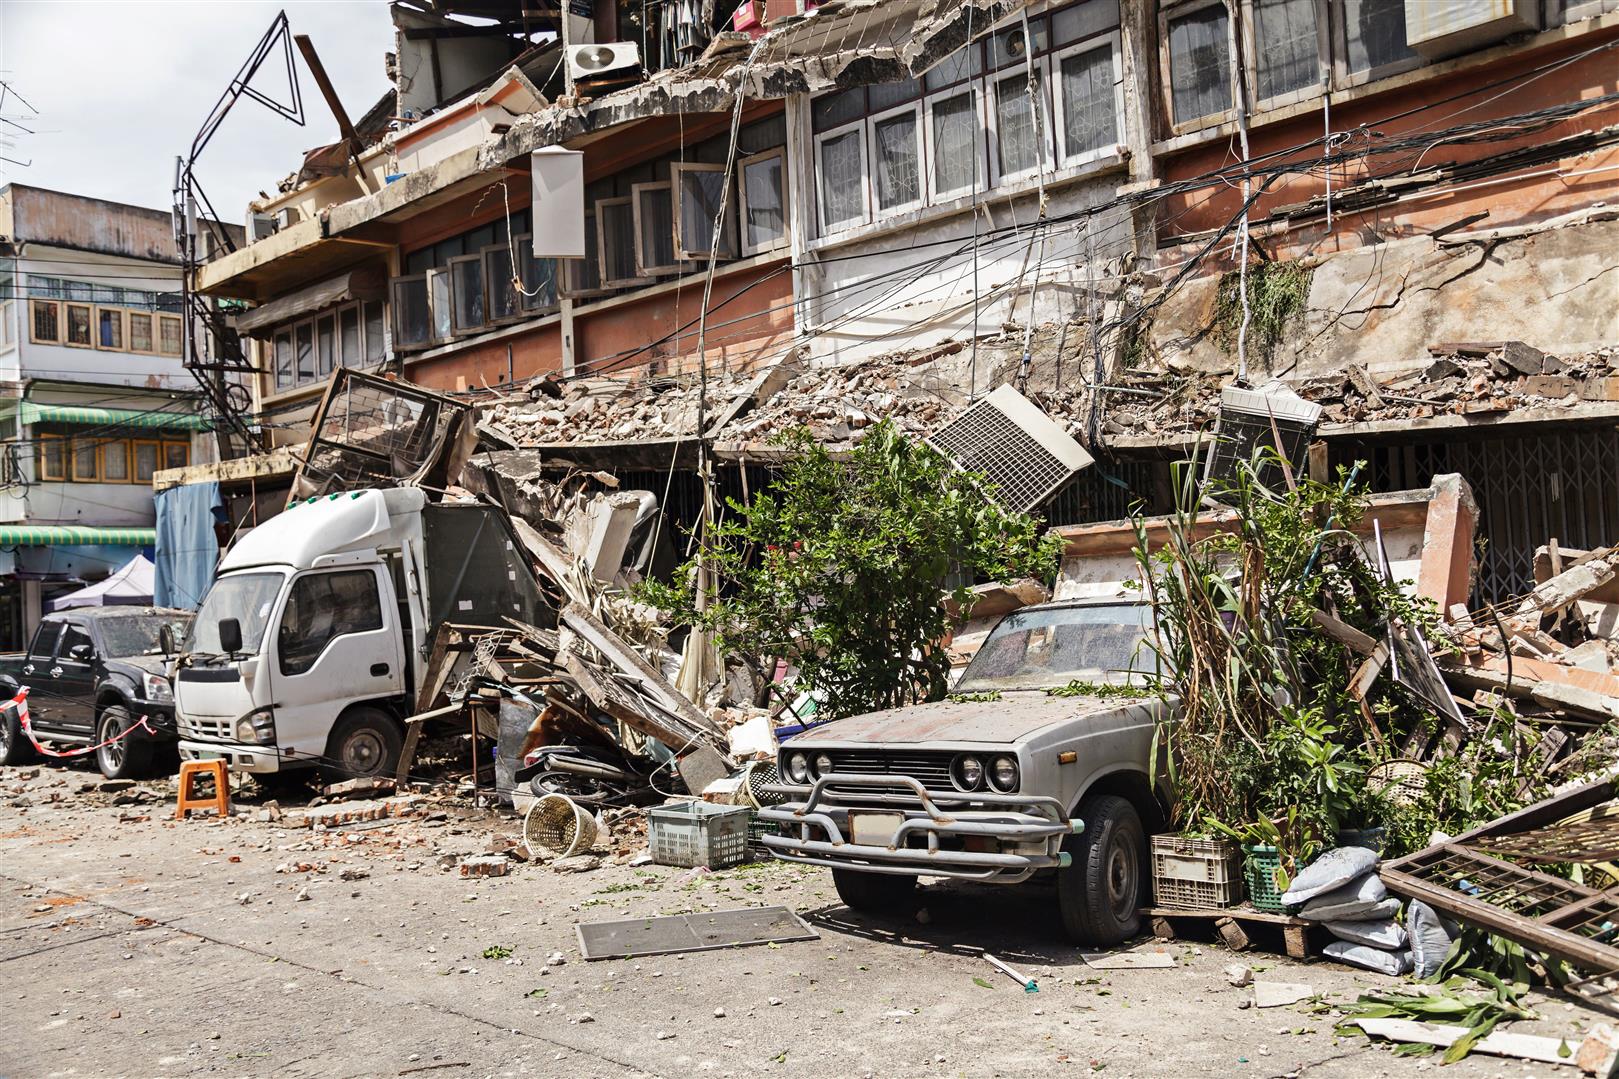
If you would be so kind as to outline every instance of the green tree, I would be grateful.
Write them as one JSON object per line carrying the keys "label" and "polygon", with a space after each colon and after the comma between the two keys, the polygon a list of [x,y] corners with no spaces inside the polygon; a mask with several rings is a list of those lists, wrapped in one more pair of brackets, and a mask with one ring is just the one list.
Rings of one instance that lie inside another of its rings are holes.
{"label": "green tree", "polygon": [[838,717],[945,696],[951,664],[941,644],[949,627],[944,594],[966,605],[974,578],[1051,580],[1061,549],[1060,539],[1027,514],[1009,512],[988,496],[982,477],[960,471],[928,445],[909,441],[886,421],[874,427],[848,456],[836,460],[803,429],[782,439],[792,454],[777,483],[745,505],[730,499],[730,512],[712,529],[707,551],[714,593],[709,609],[698,612],[695,565],[684,566],[674,587],[647,586],[644,598],[674,612],[678,621],[710,630],[722,650],[750,655],[785,657],[798,667],[800,687],[820,692],[822,714]]}

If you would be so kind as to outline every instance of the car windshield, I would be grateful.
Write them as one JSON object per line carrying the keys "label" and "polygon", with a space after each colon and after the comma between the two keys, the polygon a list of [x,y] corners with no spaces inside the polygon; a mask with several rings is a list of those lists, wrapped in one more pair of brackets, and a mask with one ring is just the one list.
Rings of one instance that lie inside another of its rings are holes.
{"label": "car windshield", "polygon": [[1073,682],[1124,683],[1156,670],[1156,656],[1147,640],[1151,625],[1150,607],[1145,603],[1041,608],[1015,612],[997,624],[965,670],[955,688],[957,692],[1054,688]]}
{"label": "car windshield", "polygon": [[172,626],[176,641],[183,640],[192,618],[189,614],[167,614],[163,615],[136,615],[101,618],[99,624],[107,656],[116,658],[161,653],[160,630],[165,623]]}
{"label": "car windshield", "polygon": [[263,641],[273,603],[281,588],[284,578],[281,573],[236,573],[219,578],[209,590],[193,623],[186,650],[193,653],[218,654],[223,652],[220,641],[219,624],[223,619],[236,618],[240,625],[243,652],[249,655],[257,653]]}

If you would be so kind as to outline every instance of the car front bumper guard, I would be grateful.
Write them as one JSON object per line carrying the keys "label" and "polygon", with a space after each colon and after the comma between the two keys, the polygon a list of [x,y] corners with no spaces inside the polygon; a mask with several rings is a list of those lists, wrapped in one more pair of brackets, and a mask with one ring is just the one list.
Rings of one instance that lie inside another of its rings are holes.
{"label": "car front bumper guard", "polygon": [[[936,876],[1018,883],[1041,869],[1067,866],[1071,856],[1051,849],[1062,837],[1082,831],[1084,822],[1067,819],[1064,806],[1054,798],[985,792],[953,793],[930,791],[911,776],[832,773],[818,778],[812,786],[774,785],[766,789],[805,799],[759,810],[758,819],[779,825],[783,834],[761,836],[760,841],[777,857],[787,861],[893,875]],[[905,816],[888,846],[854,843],[844,835],[849,812],[884,811],[878,807],[891,807]],[[940,837],[989,838],[1004,844],[1044,843],[1048,853],[943,850]],[[860,806],[837,804],[831,787],[863,789]],[[1005,808],[948,811],[943,807],[959,803]],[[907,846],[906,839],[917,834],[926,836],[926,848]],[[826,838],[809,838],[818,828]]]}

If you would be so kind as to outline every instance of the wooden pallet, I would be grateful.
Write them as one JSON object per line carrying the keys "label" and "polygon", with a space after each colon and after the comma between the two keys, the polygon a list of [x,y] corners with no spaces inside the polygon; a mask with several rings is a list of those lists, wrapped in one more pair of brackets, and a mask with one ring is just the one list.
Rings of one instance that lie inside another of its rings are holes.
{"label": "wooden pallet", "polygon": [[1313,923],[1292,916],[1259,911],[1249,906],[1213,909],[1188,909],[1157,907],[1142,908],[1141,913],[1148,919],[1151,930],[1159,940],[1176,940],[1175,922],[1184,920],[1213,921],[1214,928],[1228,948],[1234,951],[1245,951],[1253,945],[1243,926],[1256,924],[1280,927],[1286,952],[1290,958],[1305,959],[1310,955],[1308,932]]}

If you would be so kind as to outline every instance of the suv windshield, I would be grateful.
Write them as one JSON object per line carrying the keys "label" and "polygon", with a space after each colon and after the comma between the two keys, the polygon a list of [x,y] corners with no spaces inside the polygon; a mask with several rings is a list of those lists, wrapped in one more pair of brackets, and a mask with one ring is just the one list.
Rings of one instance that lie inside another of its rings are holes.
{"label": "suv windshield", "polygon": [[160,627],[166,624],[172,625],[176,640],[183,640],[192,618],[186,614],[103,617],[98,621],[108,657],[125,657],[157,653],[161,651],[159,640]]}
{"label": "suv windshield", "polygon": [[1157,658],[1147,639],[1151,626],[1151,608],[1144,604],[1105,605],[1037,608],[1012,613],[997,624],[960,677],[955,692],[1055,688],[1073,681],[1124,683],[1134,674],[1155,672]]}
{"label": "suv windshield", "polygon": [[222,619],[235,618],[240,624],[243,653],[256,655],[262,643],[272,606],[284,579],[282,573],[266,573],[242,573],[219,578],[209,590],[195,619],[186,650],[194,653],[221,654],[219,624]]}

